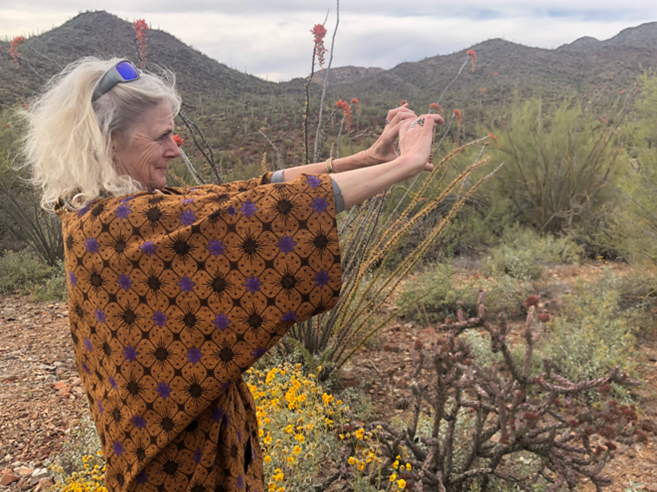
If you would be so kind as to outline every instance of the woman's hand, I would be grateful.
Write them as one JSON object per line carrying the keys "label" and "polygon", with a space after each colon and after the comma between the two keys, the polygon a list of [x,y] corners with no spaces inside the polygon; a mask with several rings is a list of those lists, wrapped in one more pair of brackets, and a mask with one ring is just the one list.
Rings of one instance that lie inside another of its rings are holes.
{"label": "woman's hand", "polygon": [[408,108],[408,104],[407,103],[388,112],[387,119],[388,123],[386,125],[383,132],[374,144],[364,152],[364,157],[362,167],[375,165],[394,160],[398,157],[394,144],[398,137],[402,125],[406,122],[417,118],[414,112]]}
{"label": "woman's hand", "polygon": [[428,163],[431,152],[432,145],[434,124],[442,124],[444,121],[440,115],[432,114],[425,114],[410,121],[404,121],[401,125],[399,130],[400,142],[399,144],[401,155],[409,158],[407,162],[409,166],[413,167],[416,175],[423,170],[428,171],[433,170],[433,164]]}

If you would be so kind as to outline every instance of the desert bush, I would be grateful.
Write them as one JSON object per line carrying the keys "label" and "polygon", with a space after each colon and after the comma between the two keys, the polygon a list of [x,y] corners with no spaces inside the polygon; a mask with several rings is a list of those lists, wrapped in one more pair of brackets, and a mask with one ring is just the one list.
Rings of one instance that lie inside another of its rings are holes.
{"label": "desert bush", "polygon": [[477,293],[479,289],[487,290],[488,308],[495,313],[503,312],[512,317],[523,316],[526,312],[524,301],[533,291],[532,283],[506,274],[485,278],[477,275],[463,279],[457,275],[452,267],[446,264],[437,264],[412,280],[405,283],[401,296],[400,306],[408,306],[407,311],[411,318],[422,323],[437,324],[448,318],[454,318],[460,309],[468,316],[476,315],[478,302]]}
{"label": "desert bush", "polygon": [[0,295],[14,293],[24,294],[29,292],[33,301],[61,302],[67,299],[66,281],[63,262],[59,262],[53,266],[48,265],[30,249],[26,248],[18,252],[6,252],[0,259]]}
{"label": "desert bush", "polygon": [[51,268],[51,275],[41,283],[37,283],[31,288],[30,300],[37,302],[62,302],[68,300],[68,293],[65,268],[63,261],[58,261],[56,265]]}
{"label": "desert bush", "polygon": [[269,490],[286,490],[290,492],[305,492],[324,482],[335,480],[339,474],[331,480],[329,464],[339,462],[341,451],[334,428],[343,424],[348,407],[343,402],[324,392],[313,374],[304,375],[300,364],[292,365],[285,362],[266,371],[248,369],[246,376],[247,384],[254,397],[259,425],[259,435],[262,446],[266,480]]}
{"label": "desert bush", "polygon": [[43,262],[41,258],[29,249],[24,249],[18,252],[6,252],[0,259],[0,294],[5,294],[17,292],[24,293],[30,291],[37,284],[44,283],[52,277],[54,269]]}
{"label": "desert bush", "polygon": [[506,163],[496,178],[498,194],[510,199],[522,220],[538,231],[556,234],[569,230],[577,225],[583,226],[596,221],[603,212],[604,205],[614,198],[614,189],[607,185],[623,158],[623,142],[617,130],[623,119],[625,106],[621,105],[616,115],[607,119],[594,117],[578,104],[566,101],[556,111],[549,113],[543,109],[541,99],[533,99],[528,101],[516,103],[511,112],[511,120],[499,136],[501,151]]}
{"label": "desert bush", "polygon": [[578,264],[584,253],[583,248],[566,237],[556,238],[550,234],[542,236],[530,229],[513,227],[504,234],[500,245],[492,250],[484,269],[487,274],[494,275],[507,274],[515,278],[523,280],[535,280],[541,277],[545,266],[560,264]]}
{"label": "desert bush", "polygon": [[614,210],[614,227],[605,239],[607,243],[619,251],[625,258],[643,263],[653,269],[657,263],[657,179],[657,148],[654,131],[656,120],[654,108],[657,104],[657,74],[650,70],[639,79],[640,91],[635,101],[634,116],[626,131],[629,142],[629,157],[626,162],[626,172],[619,181],[617,191],[619,201]]}
{"label": "desert bush", "polygon": [[[629,314],[620,309],[621,294],[617,288],[618,284],[609,273],[607,278],[597,285],[582,282],[578,282],[572,294],[565,296],[566,308],[561,316],[556,317],[552,323],[552,332],[550,337],[545,339],[540,349],[541,353],[554,362],[554,370],[571,381],[592,378],[617,366],[623,371],[633,375],[636,371],[636,367],[634,326],[629,323]],[[627,393],[620,386],[613,386],[617,397],[627,399]]]}
{"label": "desert bush", "polygon": [[65,440],[61,449],[53,458],[49,458],[50,463],[48,468],[55,473],[56,482],[52,490],[59,492],[75,492],[79,488],[86,492],[107,492],[103,485],[105,464],[96,428],[89,414],[84,414],[77,425],[70,430],[69,438]]}
{"label": "desert bush", "polygon": [[[613,482],[602,474],[605,465],[613,458],[618,442],[631,443],[646,436],[634,425],[637,419],[636,408],[607,399],[611,384],[625,387],[638,384],[617,367],[598,373],[596,378],[573,381],[558,374],[549,359],[543,360],[543,370],[536,370],[534,348],[540,332],[534,325],[534,306],[530,307],[523,332],[524,345],[520,359],[514,356],[507,337],[511,328],[503,316],[495,324],[488,318],[484,303],[485,293],[480,291],[477,316],[467,320],[461,311],[456,320],[435,328],[444,335],[427,347],[417,340],[411,350],[415,365],[412,384],[414,406],[407,425],[400,429],[384,422],[373,422],[370,427],[384,429],[378,433],[382,451],[389,464],[408,449],[409,477],[407,481],[414,489],[453,492],[465,490],[493,490],[496,482],[527,490],[556,490],[562,487],[574,488],[585,480],[591,481],[598,489]],[[490,352],[501,355],[499,363],[483,368],[462,335],[473,328],[485,330],[489,337]],[[600,402],[592,404],[585,394],[596,389],[603,395]],[[420,377],[424,371],[429,379]]]}

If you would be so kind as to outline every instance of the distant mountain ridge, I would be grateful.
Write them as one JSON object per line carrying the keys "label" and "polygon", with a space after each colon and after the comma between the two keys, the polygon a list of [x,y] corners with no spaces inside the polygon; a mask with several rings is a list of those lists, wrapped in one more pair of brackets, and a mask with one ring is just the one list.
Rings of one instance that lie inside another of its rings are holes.
{"label": "distant mountain ridge", "polygon": [[638,26],[625,29],[615,36],[605,41],[600,41],[592,37],[582,37],[569,44],[562,45],[556,50],[567,51],[581,51],[586,53],[610,46],[620,47],[643,48],[652,50],[657,49],[657,22],[649,22]]}
{"label": "distant mountain ridge", "polygon": [[[479,58],[475,73],[466,68],[458,81],[450,88],[450,101],[461,105],[475,94],[486,94],[489,103],[504,97],[504,92],[519,90],[523,92],[544,91],[548,94],[569,95],[597,90],[606,83],[616,89],[632,85],[643,68],[657,66],[657,21],[626,29],[606,41],[584,37],[553,50],[528,47],[499,39],[492,39],[472,46]],[[232,69],[188,46],[173,36],[161,30],[150,30],[148,60],[174,71],[186,103],[191,105],[245,95],[297,93],[304,87],[299,79],[281,83],[268,82],[254,76]],[[134,32],[130,23],[104,11],[93,11],[79,14],[61,26],[27,40],[21,51],[26,62],[46,79],[58,72],[59,68],[31,48],[39,51],[62,66],[82,56],[119,56],[135,59]],[[415,62],[402,63],[391,69],[354,67],[331,68],[329,85],[335,97],[373,97],[380,100],[416,99],[425,102],[437,98],[453,77],[466,56],[464,50],[448,55],[439,55]],[[0,43],[0,107],[24,101],[38,90],[43,81],[24,64],[17,71],[9,55],[9,43]],[[326,71],[315,73],[314,81],[322,84]]]}

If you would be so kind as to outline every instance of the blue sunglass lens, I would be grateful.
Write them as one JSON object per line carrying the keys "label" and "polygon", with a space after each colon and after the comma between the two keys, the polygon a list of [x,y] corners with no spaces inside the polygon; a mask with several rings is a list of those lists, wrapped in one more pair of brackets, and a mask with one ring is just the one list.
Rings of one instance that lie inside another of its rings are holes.
{"label": "blue sunglass lens", "polygon": [[116,67],[118,73],[122,76],[124,80],[128,81],[136,79],[139,76],[134,66],[129,62],[120,62]]}

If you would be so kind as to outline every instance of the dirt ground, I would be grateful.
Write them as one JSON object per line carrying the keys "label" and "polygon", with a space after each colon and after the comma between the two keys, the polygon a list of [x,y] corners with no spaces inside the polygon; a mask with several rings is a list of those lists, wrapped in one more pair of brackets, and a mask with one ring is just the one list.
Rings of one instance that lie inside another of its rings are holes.
{"label": "dirt ground", "polygon": [[[67,304],[40,304],[30,302],[27,297],[2,297],[0,303],[0,489],[41,491],[52,483],[45,468],[54,457],[84,414],[88,412],[88,403],[74,364],[72,343],[68,323]],[[412,366],[409,350],[416,338],[426,342],[436,335],[434,328],[399,318],[381,332],[378,343],[373,344],[353,360],[343,374],[347,383],[364,385],[379,414],[388,417],[402,413],[400,401],[411,398],[408,383]],[[616,458],[607,468],[607,474],[614,479],[614,485],[606,490],[623,492],[631,481],[643,484],[639,489],[657,492],[657,458],[655,440],[657,417],[657,337],[642,339],[636,348],[643,385],[636,391],[642,424],[649,438],[648,443],[628,447],[620,445]],[[567,267],[551,270],[550,275],[565,289],[578,277],[595,277],[601,275],[602,265],[595,264],[581,267]]]}
{"label": "dirt ground", "polygon": [[[409,319],[398,317],[396,322],[383,329],[377,341],[354,358],[346,367],[344,380],[347,386],[359,384],[370,388],[366,391],[374,403],[378,416],[400,415],[405,411],[397,407],[411,401],[411,392],[408,386],[414,368],[410,351],[417,338],[426,344],[438,337],[436,330],[426,324],[420,324]],[[619,444],[615,459],[606,467],[604,475],[613,479],[614,484],[604,490],[623,492],[631,483],[640,484],[636,489],[657,492],[657,407],[657,333],[648,338],[640,338],[636,348],[642,386],[633,391],[638,403],[640,422],[648,437],[648,442],[630,447]],[[596,262],[579,267],[569,266],[550,269],[546,277],[552,282],[552,287],[561,292],[570,292],[576,280],[594,281],[602,276],[604,268],[610,268],[618,275],[633,274],[624,264],[607,264]],[[549,312],[554,316],[558,303],[550,303],[553,308],[542,305],[540,311]],[[465,278],[475,265],[458,265]],[[595,490],[594,485],[584,486],[582,490]],[[518,325],[518,337],[521,330]]]}

